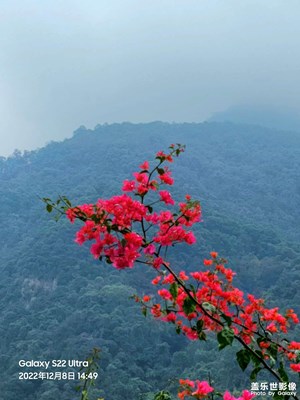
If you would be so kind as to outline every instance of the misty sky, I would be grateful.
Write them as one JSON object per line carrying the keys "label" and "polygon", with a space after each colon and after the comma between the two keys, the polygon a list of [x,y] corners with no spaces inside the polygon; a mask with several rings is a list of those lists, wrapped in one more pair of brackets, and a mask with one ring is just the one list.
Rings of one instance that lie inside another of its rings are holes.
{"label": "misty sky", "polygon": [[171,121],[202,121],[215,112],[223,110],[235,104],[263,104],[278,107],[291,107],[300,112],[300,23],[300,0],[71,0],[0,0],[0,155],[8,156],[16,148],[23,150],[37,148],[52,140],[57,140],[72,136],[73,131],[83,124],[92,129],[97,123],[126,121],[145,122],[156,120]]}

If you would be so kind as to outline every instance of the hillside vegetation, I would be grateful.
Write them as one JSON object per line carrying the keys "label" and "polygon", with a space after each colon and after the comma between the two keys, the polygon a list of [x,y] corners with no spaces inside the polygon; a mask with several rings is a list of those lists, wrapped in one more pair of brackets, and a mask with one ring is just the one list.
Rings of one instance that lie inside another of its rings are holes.
{"label": "hillside vegetation", "polygon": [[75,381],[18,381],[18,360],[84,359],[93,347],[101,347],[100,374],[93,395],[110,400],[152,399],[154,393],[161,389],[176,390],[178,377],[206,379],[210,370],[218,379],[215,386],[231,389],[246,387],[247,376],[232,365],[232,349],[227,349],[216,357],[214,341],[190,343],[183,337],[177,336],[171,327],[144,317],[136,303],[128,297],[135,293],[149,293],[148,281],[152,273],[141,266],[132,270],[116,271],[110,266],[93,261],[85,248],[79,248],[73,241],[76,228],[63,219],[57,223],[47,215],[39,197],[57,197],[64,194],[74,203],[93,202],[120,192],[122,181],[130,176],[140,163],[174,142],[186,143],[186,152],[172,166],[175,182],[173,196],[178,201],[187,193],[200,200],[203,208],[203,222],[196,227],[197,249],[181,246],[174,249],[174,263],[189,270],[197,269],[210,250],[215,250],[228,259],[231,267],[237,272],[236,282],[244,291],[267,297],[270,305],[276,304],[283,308],[292,307],[299,312],[300,250],[298,244],[300,237],[300,134],[244,125],[236,125],[228,123],[172,124],[157,122],[146,124],[126,124],[98,125],[93,131],[80,127],[72,138],[59,143],[51,143],[39,150],[0,159],[0,231],[0,260],[1,276],[0,289],[1,329],[0,373],[3,383],[1,391],[4,400],[26,399],[37,400],[76,399]]}

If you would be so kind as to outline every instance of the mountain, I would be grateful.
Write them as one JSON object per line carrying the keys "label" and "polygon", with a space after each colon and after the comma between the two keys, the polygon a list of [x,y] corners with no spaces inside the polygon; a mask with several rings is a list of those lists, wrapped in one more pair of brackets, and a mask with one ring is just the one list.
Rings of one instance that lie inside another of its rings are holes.
{"label": "mountain", "polygon": [[178,378],[184,377],[207,379],[208,371],[218,371],[216,386],[231,389],[240,388],[248,383],[245,375],[232,365],[232,348],[217,355],[213,350],[217,345],[212,337],[207,343],[192,343],[174,333],[172,327],[142,316],[139,306],[129,297],[134,293],[143,294],[153,291],[148,282],[154,274],[141,267],[128,271],[116,271],[110,266],[93,261],[86,247],[79,247],[73,241],[76,228],[63,219],[56,223],[47,213],[39,197],[55,198],[64,194],[74,203],[91,202],[119,193],[124,179],[129,179],[140,163],[147,159],[151,160],[156,152],[175,142],[187,144],[186,152],[171,166],[175,180],[173,197],[179,201],[187,193],[200,200],[203,208],[203,222],[196,227],[198,244],[195,248],[180,246],[174,249],[173,260],[189,271],[199,267],[209,251],[215,250],[229,259],[231,267],[237,272],[237,283],[244,291],[267,297],[269,304],[299,309],[300,251],[299,247],[300,161],[300,135],[294,132],[287,132],[255,126],[227,123],[176,124],[155,122],[147,124],[124,124],[99,125],[92,131],[81,126],[71,138],[58,143],[54,142],[41,149],[0,160],[0,230],[0,260],[1,276],[0,291],[1,347],[0,373],[3,384],[0,395],[7,400],[21,398],[33,400],[76,399],[75,381],[19,380],[19,360],[84,359],[93,347],[101,347],[100,370],[93,396],[113,400],[152,399],[155,392],[164,388],[176,391]]}

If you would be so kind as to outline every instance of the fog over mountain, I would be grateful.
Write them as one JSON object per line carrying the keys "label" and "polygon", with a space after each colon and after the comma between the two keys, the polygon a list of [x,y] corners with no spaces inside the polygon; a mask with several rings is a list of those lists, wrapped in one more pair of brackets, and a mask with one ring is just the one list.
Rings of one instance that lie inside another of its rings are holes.
{"label": "fog over mountain", "polygon": [[222,112],[215,113],[207,120],[214,122],[225,122],[225,121],[237,123],[262,125],[266,127],[281,130],[291,130],[300,132],[300,114],[294,109],[292,110],[283,108],[279,109],[269,106],[259,106],[243,105],[241,106],[234,106]]}

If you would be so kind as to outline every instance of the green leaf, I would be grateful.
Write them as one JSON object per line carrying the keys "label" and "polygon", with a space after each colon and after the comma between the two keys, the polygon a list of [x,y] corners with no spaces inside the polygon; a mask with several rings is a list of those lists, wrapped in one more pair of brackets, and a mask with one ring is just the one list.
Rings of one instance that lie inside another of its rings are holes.
{"label": "green leaf", "polygon": [[172,399],[169,392],[163,391],[161,391],[155,395],[154,400],[172,400]]}
{"label": "green leaf", "polygon": [[223,313],[221,313],[221,315],[224,320],[229,327],[231,326],[232,322],[232,321],[231,317],[230,317]]}
{"label": "green leaf", "polygon": [[150,214],[153,212],[153,207],[149,205],[148,204],[147,208]]}
{"label": "green leaf", "polygon": [[257,357],[253,354],[251,352],[251,358],[253,363],[255,367],[258,367],[261,363],[261,362],[258,357],[262,358],[262,359],[264,358],[262,352],[258,350],[255,351],[255,353],[259,356]]}
{"label": "green leaf", "polygon": [[274,357],[270,355],[269,356],[269,363],[272,369],[276,364],[276,361]]}
{"label": "green leaf", "polygon": [[206,336],[205,332],[201,331],[202,332],[198,332],[198,336],[199,340],[203,340],[206,341]]}
{"label": "green leaf", "polygon": [[188,315],[195,311],[196,306],[195,302],[189,297],[188,297],[184,300],[183,307],[184,312],[187,316]]}
{"label": "green leaf", "polygon": [[163,175],[165,172],[163,168],[157,168],[157,171],[159,175]]}
{"label": "green leaf", "polygon": [[246,349],[242,349],[236,353],[237,361],[239,365],[243,372],[245,370],[250,362],[251,358],[251,357],[248,350]]}
{"label": "green leaf", "polygon": [[181,333],[181,328],[178,324],[176,327],[176,333],[179,334]]}
{"label": "green leaf", "polygon": [[210,303],[208,302],[204,302],[203,301],[202,306],[206,311],[213,313],[216,311],[216,307]]}
{"label": "green leaf", "polygon": [[61,198],[70,208],[72,206],[70,200],[65,196],[61,196]]}
{"label": "green leaf", "polygon": [[277,346],[275,343],[271,343],[267,350],[270,355],[276,360],[277,360],[278,347]]}
{"label": "green leaf", "polygon": [[174,282],[170,285],[170,289],[169,290],[174,300],[176,301],[178,294],[178,286],[176,282]]}
{"label": "green leaf", "polygon": [[227,346],[232,344],[232,343],[234,339],[234,331],[231,329],[227,327],[224,327],[222,331],[217,334],[217,338],[219,345],[219,350],[221,350]]}
{"label": "green leaf", "polygon": [[260,367],[255,367],[252,371],[250,375],[250,377],[251,381],[255,381],[258,373],[263,369]]}
{"label": "green leaf", "polygon": [[189,284],[188,283],[187,287],[193,294],[196,299],[196,290],[194,286],[195,285]]}
{"label": "green leaf", "polygon": [[202,332],[204,324],[204,321],[200,319],[197,321],[196,327],[197,331],[198,334]]}
{"label": "green leaf", "polygon": [[278,367],[278,372],[281,378],[284,382],[288,382],[289,380],[288,376],[284,368],[284,365],[282,361],[280,361],[279,368]]}
{"label": "green leaf", "polygon": [[114,224],[111,225],[111,230],[116,231],[118,231],[119,230],[118,225]]}
{"label": "green leaf", "polygon": [[53,208],[54,207],[50,204],[47,204],[46,209],[49,213],[52,212]]}
{"label": "green leaf", "polygon": [[147,314],[147,308],[146,307],[142,307],[142,313],[146,318]]}

